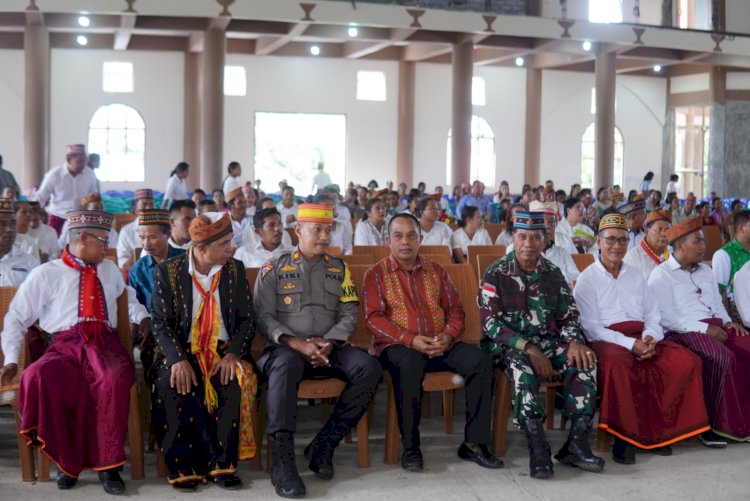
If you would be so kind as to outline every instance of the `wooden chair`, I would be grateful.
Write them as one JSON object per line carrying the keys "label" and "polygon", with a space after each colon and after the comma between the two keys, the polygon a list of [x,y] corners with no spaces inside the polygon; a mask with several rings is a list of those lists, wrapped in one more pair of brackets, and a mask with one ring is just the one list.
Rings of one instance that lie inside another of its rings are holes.
{"label": "wooden chair", "polygon": [[[464,333],[460,341],[472,344],[478,345],[481,335],[481,324],[476,300],[478,287],[476,275],[468,264],[450,264],[444,266],[457,288],[465,313]],[[423,383],[424,392],[442,391],[444,418],[444,431],[448,434],[453,433],[453,423],[454,391],[464,386],[463,379],[450,371],[426,373]],[[387,385],[388,398],[386,420],[386,429],[384,463],[389,464],[394,464],[398,462],[400,434],[398,428],[395,402],[392,381],[386,372],[384,379]]]}
{"label": "wooden chair", "polygon": [[452,257],[452,255],[450,247],[446,245],[421,245],[419,249],[419,253],[423,255],[425,254],[436,255],[447,255],[448,257]]}
{"label": "wooden chair", "polygon": [[117,252],[116,248],[110,247],[106,249],[106,258],[112,260],[117,266]]}
{"label": "wooden chair", "polygon": [[572,258],[580,272],[583,272],[587,267],[595,262],[595,255],[586,253],[588,254],[572,254]]}
{"label": "wooden chair", "polygon": [[334,256],[338,257],[342,255],[342,250],[340,247],[336,246],[330,246],[328,250],[328,253]]}
{"label": "wooden chair", "polygon": [[500,234],[501,234],[505,227],[505,223],[487,223],[483,226],[488,232],[490,236],[492,242],[495,242]]}
{"label": "wooden chair", "polygon": [[715,252],[720,249],[723,245],[722,232],[720,227],[716,226],[703,226],[704,239],[706,248],[704,258],[706,260],[711,260]]}
{"label": "wooden chair", "polygon": [[134,260],[137,261],[140,259],[143,250],[142,247],[136,247],[134,250]]}
{"label": "wooden chair", "polygon": [[443,266],[445,265],[452,264],[452,257],[443,253],[439,254],[428,254],[422,253],[420,248],[419,255],[424,258],[428,259],[434,262]]}
{"label": "wooden chair", "polygon": [[345,255],[340,257],[346,264],[350,266],[355,265],[370,265],[374,264],[374,258],[369,254],[354,254],[350,255]]}
{"label": "wooden chair", "polygon": [[286,230],[285,230],[289,235],[293,246],[296,246],[298,243],[298,237],[293,228],[286,228]]}
{"label": "wooden chair", "polygon": [[135,214],[119,213],[115,214],[114,223],[115,230],[119,233],[122,227],[127,224],[135,220],[136,216]]}
{"label": "wooden chair", "polygon": [[[353,246],[353,254],[366,254],[372,256],[373,263],[375,263],[386,257],[390,255],[390,247],[384,245],[382,246]],[[354,250],[355,247],[360,247],[359,252]]]}
{"label": "wooden chair", "polygon": [[481,281],[487,268],[497,260],[501,258],[493,254],[477,254],[476,259],[476,267],[478,274],[478,279],[481,283]]}
{"label": "wooden chair", "polygon": [[476,256],[480,254],[489,254],[499,258],[504,256],[506,252],[506,247],[501,245],[469,245],[467,248],[467,261],[471,266],[474,271],[475,276],[479,276],[479,273]]}

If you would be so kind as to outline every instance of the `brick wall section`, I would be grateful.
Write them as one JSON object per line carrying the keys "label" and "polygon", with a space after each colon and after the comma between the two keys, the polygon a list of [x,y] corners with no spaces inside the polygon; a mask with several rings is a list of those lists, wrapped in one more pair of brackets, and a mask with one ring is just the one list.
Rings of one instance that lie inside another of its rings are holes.
{"label": "brick wall section", "polygon": [[[507,15],[525,15],[527,0],[355,0],[356,3],[369,3],[393,5],[399,5],[432,9],[457,10],[467,10],[500,14]],[[340,1],[351,4],[353,0],[328,0],[331,1]]]}

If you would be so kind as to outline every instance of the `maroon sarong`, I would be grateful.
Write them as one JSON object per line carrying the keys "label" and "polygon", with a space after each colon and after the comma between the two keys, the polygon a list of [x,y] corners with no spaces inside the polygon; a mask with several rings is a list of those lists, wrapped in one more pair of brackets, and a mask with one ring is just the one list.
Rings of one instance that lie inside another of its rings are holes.
{"label": "maroon sarong", "polygon": [[105,470],[125,464],[124,444],[127,428],[131,386],[135,380],[134,367],[131,358],[120,342],[116,332],[111,328],[103,335],[86,342],[81,332],[74,327],[67,331],[59,333],[43,356],[23,371],[19,391],[19,408],[21,416],[21,434],[32,444],[33,438],[41,442],[42,451],[68,476],[77,477],[83,469]]}
{"label": "maroon sarong", "polygon": [[[597,368],[598,386],[601,397],[599,428],[643,449],[663,447],[709,430],[708,418],[702,396],[701,363],[699,358],[688,350],[668,341],[657,342],[655,356],[645,361],[638,361],[630,351],[614,343],[596,342],[591,345],[598,357]],[[641,322],[630,321],[614,324],[607,327],[630,337],[640,339],[645,325]]]}
{"label": "maroon sarong", "polygon": [[62,229],[66,221],[66,218],[61,218],[52,214],[48,214],[48,220],[47,224],[54,229],[59,237],[61,235]]}
{"label": "maroon sarong", "polygon": [[[700,357],[702,362],[702,373],[705,403],[713,430],[718,434],[735,441],[750,441],[750,336],[738,336],[733,329],[728,329],[728,340],[724,344],[706,333],[668,333],[668,339],[685,347]],[[710,325],[721,327],[724,322],[717,317],[701,320]]]}

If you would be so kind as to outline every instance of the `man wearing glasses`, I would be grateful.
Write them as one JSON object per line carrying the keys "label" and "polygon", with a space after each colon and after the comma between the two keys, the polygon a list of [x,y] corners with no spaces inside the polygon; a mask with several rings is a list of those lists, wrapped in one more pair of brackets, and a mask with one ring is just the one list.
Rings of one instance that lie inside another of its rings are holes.
{"label": "man wearing glasses", "polygon": [[661,325],[667,333],[665,338],[685,347],[701,357],[704,398],[710,424],[713,429],[700,435],[704,446],[718,448],[726,447],[726,438],[739,441],[747,441],[750,437],[750,338],[745,327],[732,322],[723,304],[717,283],[710,268],[702,263],[706,247],[702,230],[702,216],[683,220],[668,231],[668,240],[674,250],[671,257],[652,271],[647,286],[658,303],[661,316]]}
{"label": "man wearing glasses", "polygon": [[74,487],[81,470],[96,469],[105,492],[120,495],[126,488],[118,473],[125,461],[124,443],[127,427],[130,391],[135,375],[132,358],[120,343],[117,333],[117,298],[128,289],[129,322],[139,324],[142,336],[150,336],[150,319],[145,308],[136,301],[134,292],[126,287],[119,270],[106,256],[108,235],[113,219],[112,214],[96,211],[76,211],[67,213],[71,241],[59,259],[45,263],[32,271],[16,293],[5,318],[2,345],[6,365],[0,370],[0,385],[8,382],[17,374],[17,363],[26,330],[38,320],[41,328],[52,335],[53,342],[42,357],[23,371],[18,392],[22,434],[32,446],[40,447],[59,469],[57,488],[68,489]]}
{"label": "man wearing glasses", "polygon": [[596,391],[595,371],[596,354],[587,346],[580,328],[578,312],[571,290],[560,269],[541,255],[547,240],[545,214],[541,212],[517,212],[514,218],[512,235],[514,250],[491,265],[486,271],[481,283],[478,297],[484,336],[480,345],[504,366],[512,385],[514,420],[526,433],[530,454],[530,477],[546,478],[554,474],[549,445],[545,439],[543,423],[546,416],[544,402],[539,392],[540,383],[560,378],[564,384],[564,416],[573,421],[569,438],[555,457],[563,464],[592,472],[602,472],[605,461],[594,455],[587,442],[595,409]]}
{"label": "man wearing glasses", "polygon": [[581,274],[576,284],[574,296],[579,309],[584,332],[597,356],[598,381],[602,400],[598,427],[614,435],[613,460],[622,464],[634,464],[636,447],[663,456],[673,454],[669,445],[709,430],[708,421],[701,393],[700,361],[693,353],[674,343],[665,341],[658,308],[640,271],[623,262],[629,240],[627,219],[621,214],[605,214],[600,221],[597,243],[600,250],[599,259]]}

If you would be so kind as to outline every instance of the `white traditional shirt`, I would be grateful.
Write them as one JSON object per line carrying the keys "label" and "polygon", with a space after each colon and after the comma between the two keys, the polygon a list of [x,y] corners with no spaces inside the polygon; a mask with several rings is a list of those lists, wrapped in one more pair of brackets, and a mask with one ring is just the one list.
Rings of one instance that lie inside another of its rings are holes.
{"label": "white traditional shirt", "polygon": [[233,247],[238,248],[244,245],[248,242],[255,242],[254,234],[255,236],[254,230],[253,219],[246,216],[239,222],[230,216],[230,218],[233,230],[233,237],[231,241]]}
{"label": "white traditional shirt", "polygon": [[58,240],[58,236],[55,230],[51,227],[41,222],[37,228],[33,228],[29,227],[27,234],[36,240],[39,248],[40,252],[46,254],[50,260],[59,257],[61,251]]}
{"label": "white traditional shirt", "polygon": [[291,251],[293,247],[284,245],[283,240],[278,247],[272,251],[267,250],[260,240],[253,246],[243,246],[237,249],[234,255],[234,258],[242,261],[245,267],[259,267],[265,263],[274,259],[286,252]]}
{"label": "white traditional shirt", "polygon": [[169,176],[164,195],[164,199],[173,201],[178,200],[185,200],[189,198],[186,187],[185,180],[181,178],[176,174]]}
{"label": "white traditional shirt", "polygon": [[[296,223],[296,219],[298,212],[298,205],[295,203],[289,208],[284,207],[283,203],[279,202],[276,207],[279,212],[281,216],[281,221],[285,228],[294,228]],[[295,215],[295,221],[290,223],[286,222],[288,215]]]}
{"label": "white traditional shirt", "polygon": [[717,284],[709,267],[699,263],[692,273],[683,269],[673,255],[668,260],[655,268],[649,277],[648,286],[653,296],[658,303],[661,316],[661,325],[665,330],[682,333],[693,332],[706,333],[708,325],[700,320],[710,318],[720,318],[724,323],[731,322],[722,301]]}
{"label": "white traditional shirt", "polygon": [[134,252],[137,247],[141,247],[138,233],[139,223],[138,216],[135,220],[123,226],[120,230],[116,246],[117,252],[117,257],[118,265],[122,268],[129,259],[134,258]]}
{"label": "white traditional shirt", "polygon": [[587,267],[578,277],[574,291],[574,297],[579,310],[581,323],[587,340],[591,342],[607,342],[616,344],[630,351],[635,343],[635,339],[607,327],[624,321],[639,321],[644,323],[644,329],[641,337],[651,336],[658,342],[664,338],[658,309],[645,281],[638,270],[624,263],[622,264],[618,277],[614,278],[597,259],[593,265]]}
{"label": "white traditional shirt", "polygon": [[[4,329],[0,337],[6,364],[17,362],[24,336],[28,328],[38,320],[41,328],[53,336],[57,333],[68,329],[78,323],[78,304],[80,273],[66,265],[59,258],[34,268],[26,279],[20,286],[11,303],[4,322]],[[117,328],[117,299],[127,288],[128,294],[128,313],[130,321],[137,324],[149,316],[146,308],[137,301],[135,291],[126,285],[118,268],[111,260],[105,259],[97,267],[97,275],[102,285],[107,306],[109,322],[113,328]]]}
{"label": "white traditional shirt", "polygon": [[459,228],[453,232],[451,240],[451,249],[461,248],[464,256],[468,255],[468,245],[492,245],[492,242],[488,232],[485,228],[478,228],[475,232],[474,236],[470,239],[463,228]]}
{"label": "white traditional shirt", "polygon": [[332,184],[330,176],[324,170],[320,170],[313,178],[312,193],[315,194],[318,190],[322,190],[327,186]]}
{"label": "white traditional shirt", "polygon": [[512,234],[507,231],[502,231],[498,236],[495,242],[495,245],[502,245],[507,248],[512,245]]}
{"label": "white traditional shirt", "polygon": [[734,279],[734,287],[730,287],[730,279],[732,266],[729,254],[725,249],[717,249],[713,255],[712,260],[712,271],[717,284],[723,286],[727,296],[730,300],[734,300],[734,288],[736,288],[737,283],[736,276]]}
{"label": "white traditional shirt", "polygon": [[80,199],[85,196],[99,191],[97,186],[95,173],[86,166],[78,175],[73,176],[68,169],[66,163],[53,168],[45,175],[39,188],[34,196],[43,208],[50,201],[45,211],[60,218],[66,218],[66,213],[80,208]]}
{"label": "white traditional shirt", "polygon": [[331,237],[331,246],[336,246],[340,248],[343,255],[351,255],[353,251],[352,247],[353,239],[353,232],[350,220],[341,221],[338,218],[334,223],[333,231]]}
{"label": "white traditional shirt", "polygon": [[743,323],[746,327],[750,327],[750,262],[748,262],[734,275],[734,301]]}
{"label": "white traditional shirt", "polygon": [[354,245],[360,246],[369,245],[386,245],[387,226],[384,222],[380,230],[379,230],[371,223],[369,219],[361,220],[356,226],[354,238]]}
{"label": "white traditional shirt", "polygon": [[0,258],[0,286],[16,286],[20,285],[31,271],[34,268],[41,264],[37,256],[19,251],[15,247],[11,247],[10,251]]}
{"label": "white traditional shirt", "polygon": [[[191,252],[188,257],[188,271],[198,282],[205,292],[210,290],[213,277],[222,269],[223,265],[214,265],[209,271],[208,275],[203,275],[195,269]],[[197,286],[191,280],[192,286],[191,332],[194,325],[199,309],[203,299],[198,290]],[[223,317],[220,313],[219,318],[218,339],[221,341],[228,341],[229,337],[224,322]],[[221,312],[221,299],[218,285],[213,294],[214,299],[216,303],[219,312]]]}
{"label": "white traditional shirt", "polygon": [[255,214],[257,210],[256,206],[254,205],[247,207],[246,212],[246,216],[252,219]]}
{"label": "white traditional shirt", "polygon": [[[68,245],[69,241],[69,234],[68,221],[66,221],[63,226],[58,241],[60,248],[63,249]],[[108,240],[109,238],[108,247],[111,248],[117,248],[119,241],[119,235],[113,226],[110,230]],[[119,259],[118,264],[119,266]]]}
{"label": "white traditional shirt", "polygon": [[25,253],[34,256],[38,261],[40,256],[39,252],[39,248],[36,240],[32,237],[28,235],[22,234],[16,234],[16,237],[13,246],[19,253]]}
{"label": "white traditional shirt", "polygon": [[225,196],[230,192],[235,189],[242,187],[240,182],[239,177],[227,176],[223,182],[222,190]]}
{"label": "white traditional shirt", "polygon": [[453,232],[450,226],[441,221],[435,221],[432,228],[429,232],[422,230],[421,234],[423,238],[421,245],[443,245],[451,247],[451,243]]}
{"label": "white traditional shirt", "polygon": [[[658,265],[646,251],[641,244],[628,251],[625,256],[623,262],[638,270],[646,281],[649,279],[651,273]],[[664,256],[660,256],[663,258],[662,263],[669,257],[669,252],[667,251]]]}
{"label": "white traditional shirt", "polygon": [[579,253],[575,243],[574,238],[579,236],[583,237],[584,234],[590,236],[590,245],[585,247],[586,253],[598,254],[598,249],[595,242],[595,233],[589,226],[579,223],[572,227],[565,217],[559,221],[556,227],[555,234],[555,243],[569,251],[572,255]]}

